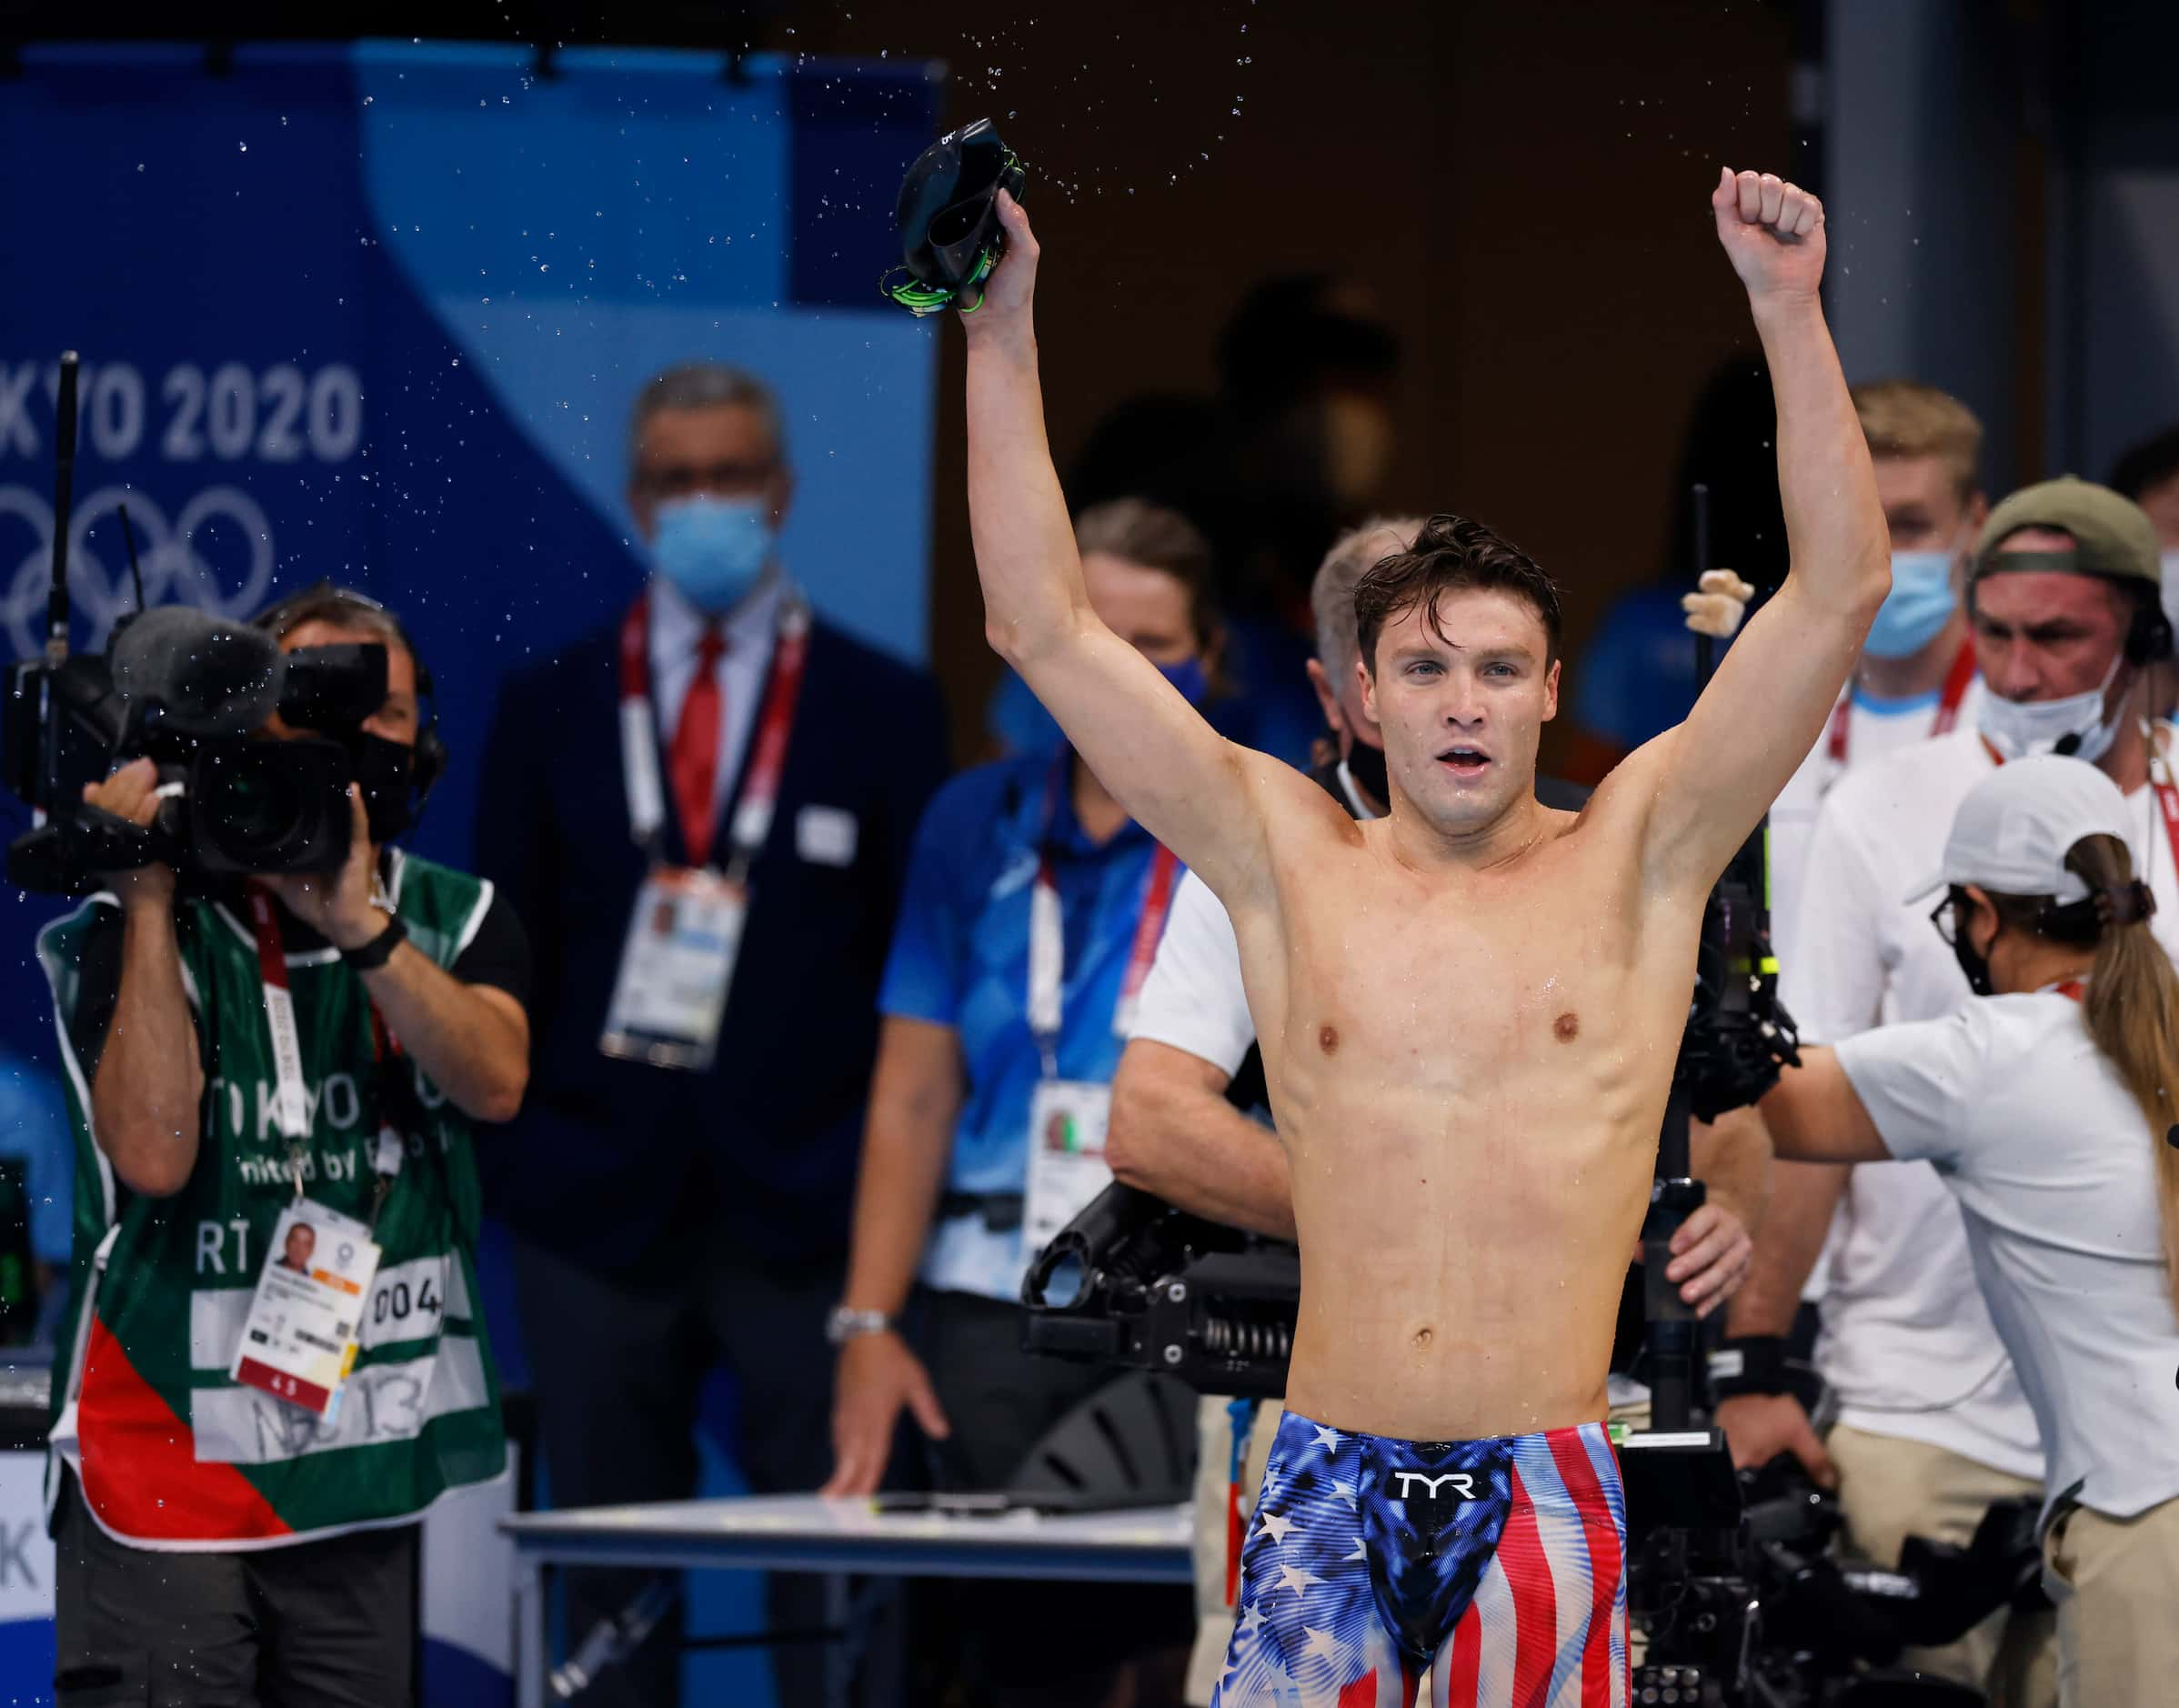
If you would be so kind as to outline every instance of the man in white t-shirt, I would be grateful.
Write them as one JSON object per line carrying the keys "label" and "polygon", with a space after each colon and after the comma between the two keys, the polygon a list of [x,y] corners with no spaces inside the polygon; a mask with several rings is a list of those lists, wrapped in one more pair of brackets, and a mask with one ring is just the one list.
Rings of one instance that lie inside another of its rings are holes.
{"label": "man in white t-shirt", "polygon": [[1767,831],[1772,944],[1782,967],[1792,964],[1802,875],[1808,845],[1823,799],[1849,769],[1957,727],[1973,728],[1982,690],[1960,592],[1966,553],[1989,514],[1978,471],[1983,429],[1966,406],[1938,389],[1903,379],[1855,386],[1851,394],[1870,449],[1890,537],[1893,582],[1830,725],[1772,807]]}
{"label": "man in white t-shirt", "polygon": [[[1201,1216],[1282,1240],[1295,1238],[1285,1154],[1274,1134],[1228,1097],[1256,1044],[1233,928],[1219,899],[1190,872],[1179,888],[1115,1077],[1106,1157],[1116,1177]],[[1388,790],[1381,740],[1361,703],[1353,589],[1359,578],[1384,556],[1411,548],[1420,518],[1374,518],[1336,540],[1311,585],[1318,652],[1307,668],[1337,750],[1313,774],[1359,819],[1381,816]],[[1687,1301],[1708,1315],[1744,1276],[1764,1192],[1769,1149],[1752,1115],[1696,1128],[1690,1145],[1695,1172],[1710,1185],[1710,1200],[1677,1233],[1671,1272]],[[1282,1413],[1275,1402],[1257,1409],[1237,1472],[1232,1448],[1239,1425],[1229,1401],[1207,1396],[1200,1406],[1196,1548],[1199,1627],[1189,1682],[1189,1702],[1208,1704],[1232,1630],[1227,1511],[1231,1483],[1240,1483],[1245,1521]],[[1752,590],[1728,573],[1712,572],[1685,601],[1690,628],[1730,638]],[[1537,779],[1537,797],[1547,805],[1578,811],[1587,791],[1546,777]]]}
{"label": "man in white t-shirt", "polygon": [[[1795,958],[1782,962],[1782,997],[1807,1041],[1833,1045],[1878,1024],[1943,1017],[1968,999],[1969,986],[1920,907],[1900,899],[1937,863],[1954,812],[1971,787],[2003,759],[2059,749],[2093,761],[2127,794],[2134,859],[2159,899],[2161,940],[2179,943],[2179,879],[2171,850],[2179,798],[2153,787],[2145,708],[2168,702],[2170,632],[2160,608],[2157,542],[2145,515],[2114,492],[2068,477],[2020,490],[1997,507],[1980,534],[1971,566],[1967,604],[1986,693],[1973,724],[1854,769],[1826,798],[1809,851]],[[1748,1285],[1732,1304],[1728,1326],[1745,1371],[1717,1413],[1743,1466],[1792,1451],[1822,1483],[1838,1487],[1852,1543],[1881,1565],[1893,1564],[1906,1534],[1963,1543],[1989,1502],[2039,1489],[2043,1464],[2033,1419],[1975,1285],[1959,1209],[1932,1170],[1915,1166],[1868,1170],[1782,1167]],[[2048,1620],[2007,1633],[2003,1614],[1953,1648],[1915,1657],[1925,1669],[2029,1703],[2048,1702]],[[1770,1375],[1836,1209],[1817,1364],[1840,1402],[1839,1424],[1819,1443],[1802,1408]]]}

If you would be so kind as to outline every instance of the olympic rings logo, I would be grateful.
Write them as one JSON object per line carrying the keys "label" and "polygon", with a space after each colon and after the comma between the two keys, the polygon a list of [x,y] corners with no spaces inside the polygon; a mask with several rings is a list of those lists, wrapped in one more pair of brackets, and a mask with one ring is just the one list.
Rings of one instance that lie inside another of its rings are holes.
{"label": "olympic rings logo", "polygon": [[[272,583],[276,557],[268,519],[257,503],[237,487],[220,485],[201,490],[170,523],[161,508],[139,489],[108,485],[76,503],[67,545],[67,583],[75,609],[91,623],[90,649],[102,649],[116,619],[136,609],[136,600],[117,526],[105,529],[112,562],[86,544],[87,532],[126,503],[136,540],[146,608],[175,600],[217,615],[246,618],[264,603]],[[50,504],[32,487],[0,485],[0,518],[14,517],[27,525],[34,542],[0,594],[0,625],[15,658],[29,657],[43,645],[53,546],[54,516]],[[231,595],[223,592],[217,572],[197,548],[197,538],[209,523],[237,530],[247,545],[247,565],[242,586]],[[0,536],[0,566],[5,566],[8,548]]]}

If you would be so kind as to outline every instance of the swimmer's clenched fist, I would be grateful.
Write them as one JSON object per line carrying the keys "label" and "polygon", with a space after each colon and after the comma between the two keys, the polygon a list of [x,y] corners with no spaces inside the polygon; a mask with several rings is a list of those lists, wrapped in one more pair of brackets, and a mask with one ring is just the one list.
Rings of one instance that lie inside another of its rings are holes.
{"label": "swimmer's clenched fist", "polygon": [[[1535,564],[1480,523],[1434,517],[1413,551],[1378,565],[1357,590],[1361,696],[1385,737],[1391,813],[1358,825],[1298,771],[1220,738],[1158,671],[1092,612],[1044,433],[1029,305],[1039,252],[1019,209],[1001,206],[1009,240],[984,306],[967,317],[969,507],[989,634],[1129,812],[1199,873],[1231,916],[1280,1141],[1287,1150],[1303,1283],[1283,1432],[1244,1560],[1247,1619],[1220,1703],[1254,1702],[1307,1674],[1302,1701],[1333,1703],[1374,1668],[1386,1680],[1471,1617],[1512,1619],[1526,1677],[1531,1622],[1491,1555],[1501,1532],[1597,1591],[1576,1649],[1583,1669],[1609,1664],[1617,1560],[1602,1543],[1617,1524],[1600,1489],[1617,1478],[1598,1428],[1624,1258],[1642,1220],[1708,889],[1819,735],[1888,586],[1888,540],[1865,446],[1820,310],[1821,210],[1791,186],[1722,174],[1713,200],[1720,236],[1746,286],[1776,390],[1780,478],[1792,566],[1783,586],[1745,628],[1688,720],[1630,756],[1578,816],[1541,807],[1532,791],[1540,728],[1557,710],[1557,593]],[[1419,1626],[1341,1649],[1334,1678],[1313,1632],[1372,1629],[1371,1573],[1382,1565]],[[1569,1632],[1545,1607],[1535,1621],[1544,1672]]]}
{"label": "swimmer's clenched fist", "polygon": [[1711,199],[1718,237],[1751,296],[1799,296],[1813,300],[1820,285],[1826,252],[1823,206],[1814,196],[1774,176],[1723,168]]}

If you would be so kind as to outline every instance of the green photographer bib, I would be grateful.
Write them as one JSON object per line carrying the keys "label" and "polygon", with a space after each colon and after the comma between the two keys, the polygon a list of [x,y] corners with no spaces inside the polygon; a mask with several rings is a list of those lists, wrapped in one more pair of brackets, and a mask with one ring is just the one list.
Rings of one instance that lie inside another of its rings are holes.
{"label": "green photographer bib", "polygon": [[[145,1547],[264,1547],[412,1517],[449,1489],[495,1477],[505,1464],[497,1379],[477,1311],[475,1261],[480,1200],[470,1122],[407,1060],[421,1112],[376,1227],[383,1255],[361,1320],[359,1356],[330,1422],[229,1378],[273,1227],[296,1193],[290,1149],[277,1120],[276,1076],[255,939],[240,907],[189,900],[176,911],[183,973],[206,1058],[207,1080],[196,1165],[181,1191],[166,1200],[136,1196],[120,1184],[91,1137],[89,1084],[69,1042],[82,940],[111,902],[91,901],[40,933],[39,954],[55,996],[77,1159],[70,1321],[56,1356],[53,1452],[76,1470],[86,1500],[105,1530]],[[312,1200],[360,1221],[369,1216],[380,1116],[369,1004],[361,979],[327,949],[286,955],[308,1104],[303,1187]],[[396,852],[387,898],[419,951],[448,969],[474,932],[491,897],[483,881]]]}

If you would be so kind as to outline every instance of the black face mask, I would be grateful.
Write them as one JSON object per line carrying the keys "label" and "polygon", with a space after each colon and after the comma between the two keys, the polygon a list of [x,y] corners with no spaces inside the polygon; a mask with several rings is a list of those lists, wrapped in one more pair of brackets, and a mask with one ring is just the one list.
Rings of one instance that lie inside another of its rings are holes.
{"label": "black face mask", "polygon": [[1357,736],[1352,741],[1345,760],[1351,774],[1358,785],[1381,806],[1390,805],[1390,790],[1386,755],[1381,748],[1371,745]]}
{"label": "black face mask", "polygon": [[363,793],[369,835],[375,844],[384,844],[396,839],[413,823],[414,749],[363,730],[346,738],[355,766],[356,779]]}
{"label": "black face mask", "polygon": [[1972,911],[1971,904],[1963,895],[1955,894],[1951,901],[1954,928],[1951,947],[1955,959],[1976,996],[1989,996],[1994,993],[1989,960],[1973,948],[1966,924]]}

